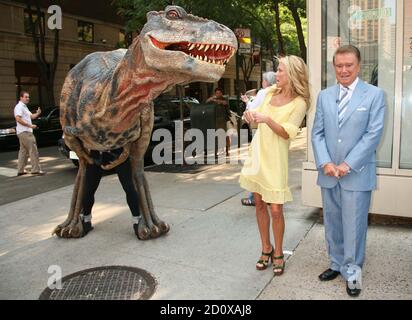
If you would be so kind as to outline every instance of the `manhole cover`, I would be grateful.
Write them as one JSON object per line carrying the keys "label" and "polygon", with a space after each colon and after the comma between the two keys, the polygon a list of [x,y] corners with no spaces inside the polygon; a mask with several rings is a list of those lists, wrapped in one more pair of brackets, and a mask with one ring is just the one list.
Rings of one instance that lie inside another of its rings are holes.
{"label": "manhole cover", "polygon": [[104,266],[85,270],[74,273],[63,278],[61,283],[62,289],[54,289],[46,288],[40,296],[39,300],[147,300],[152,296],[156,288],[156,281],[149,273],[144,270],[138,268],[119,266]]}

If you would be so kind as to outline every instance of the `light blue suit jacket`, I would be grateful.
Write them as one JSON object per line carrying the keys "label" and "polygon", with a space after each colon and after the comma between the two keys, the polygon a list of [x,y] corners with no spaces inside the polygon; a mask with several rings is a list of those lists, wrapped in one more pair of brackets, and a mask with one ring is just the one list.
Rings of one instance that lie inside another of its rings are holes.
{"label": "light blue suit jacket", "polygon": [[[339,182],[343,189],[351,191],[369,191],[376,188],[376,152],[383,130],[386,104],[383,90],[359,80],[347,108],[341,129],[338,125],[338,103],[340,91],[339,85],[332,86],[320,92],[317,103],[317,108],[312,133],[312,142],[318,174],[318,185],[324,188],[334,188]],[[351,168],[351,172],[340,179],[324,175],[322,166],[329,162],[338,165],[345,161]]]}

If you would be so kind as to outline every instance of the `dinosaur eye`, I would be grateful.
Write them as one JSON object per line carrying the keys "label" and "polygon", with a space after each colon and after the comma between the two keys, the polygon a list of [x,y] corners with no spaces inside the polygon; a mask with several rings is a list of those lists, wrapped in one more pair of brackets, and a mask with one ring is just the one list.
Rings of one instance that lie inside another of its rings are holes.
{"label": "dinosaur eye", "polygon": [[178,13],[176,10],[171,10],[167,12],[167,17],[172,19],[176,19],[180,18],[180,17]]}

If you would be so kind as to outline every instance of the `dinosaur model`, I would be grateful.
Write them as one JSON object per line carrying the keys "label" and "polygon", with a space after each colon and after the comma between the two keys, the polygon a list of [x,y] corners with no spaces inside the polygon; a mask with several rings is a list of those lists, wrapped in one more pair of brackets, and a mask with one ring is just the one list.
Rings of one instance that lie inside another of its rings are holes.
{"label": "dinosaur model", "polygon": [[237,39],[230,29],[219,23],[189,14],[179,6],[168,6],[164,11],[147,13],[147,22],[129,48],[106,52],[96,52],[87,56],[68,73],[61,92],[60,109],[60,119],[67,145],[78,155],[80,164],[75,182],[68,218],[55,228],[53,234],[63,238],[78,238],[85,235],[81,219],[82,205],[82,196],[84,185],[88,183],[85,177],[86,165],[94,163],[89,151],[94,150],[103,152],[123,148],[122,154],[110,164],[102,167],[106,170],[114,168],[129,158],[132,165],[133,181],[139,196],[139,204],[141,215],[137,228],[137,235],[139,239],[155,238],[168,232],[170,227],[156,215],[144,171],[143,162],[144,154],[150,142],[154,119],[153,101],[157,96],[178,84],[185,84],[196,81],[216,82],[224,75],[226,65],[237,49]]}

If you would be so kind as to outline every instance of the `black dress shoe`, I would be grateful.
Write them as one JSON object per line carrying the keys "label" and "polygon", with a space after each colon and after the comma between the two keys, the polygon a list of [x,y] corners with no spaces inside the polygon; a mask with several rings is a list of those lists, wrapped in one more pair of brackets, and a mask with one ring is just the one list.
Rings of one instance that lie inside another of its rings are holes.
{"label": "black dress shoe", "polygon": [[360,296],[359,295],[361,291],[361,289],[353,288],[352,290],[349,286],[349,284],[350,283],[346,282],[346,290],[349,296],[354,297]]}
{"label": "black dress shoe", "polygon": [[329,268],[321,274],[319,275],[319,279],[322,281],[329,281],[335,279],[340,273],[339,271],[335,271]]}

